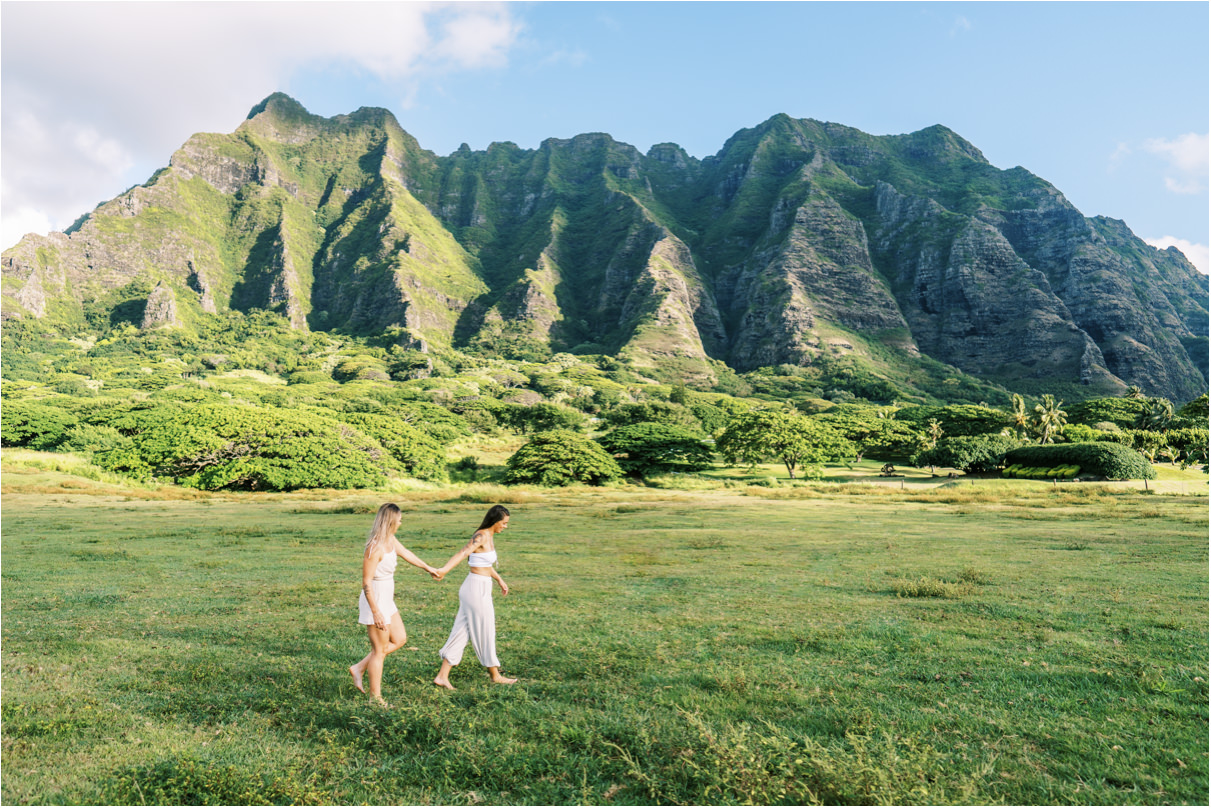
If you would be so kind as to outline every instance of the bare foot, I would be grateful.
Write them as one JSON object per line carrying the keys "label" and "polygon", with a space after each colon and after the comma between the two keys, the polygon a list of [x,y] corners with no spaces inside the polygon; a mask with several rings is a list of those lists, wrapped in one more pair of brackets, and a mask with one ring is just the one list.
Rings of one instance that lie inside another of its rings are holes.
{"label": "bare foot", "polygon": [[451,685],[447,679],[435,678],[433,683],[438,686],[452,691],[456,689]]}
{"label": "bare foot", "polygon": [[492,677],[491,682],[499,684],[512,684],[518,682],[517,678],[510,678],[502,676]]}
{"label": "bare foot", "polygon": [[365,693],[363,685],[363,678],[362,676],[363,672],[356,664],[350,667],[349,670],[353,678],[355,686],[359,692]]}
{"label": "bare foot", "polygon": [[375,705],[384,708],[388,708],[390,707],[389,703],[384,700],[381,695],[376,696],[372,694],[371,700]]}

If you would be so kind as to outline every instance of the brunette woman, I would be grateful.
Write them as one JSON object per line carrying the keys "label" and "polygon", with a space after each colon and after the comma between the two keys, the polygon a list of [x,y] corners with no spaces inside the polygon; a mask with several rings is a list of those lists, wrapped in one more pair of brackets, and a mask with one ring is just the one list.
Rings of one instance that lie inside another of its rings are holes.
{"label": "brunette woman", "polygon": [[509,511],[499,504],[489,509],[482,523],[465,546],[436,573],[443,576],[466,557],[470,570],[459,591],[459,607],[450,636],[440,652],[442,660],[441,667],[434,683],[441,687],[453,690],[449,677],[451,669],[460,663],[466,645],[469,640],[479,661],[487,670],[492,682],[511,685],[517,679],[505,677],[500,673],[495,641],[495,618],[492,591],[494,581],[499,585],[503,596],[508,596],[509,588],[495,569],[498,557],[496,546],[497,536],[508,527]]}

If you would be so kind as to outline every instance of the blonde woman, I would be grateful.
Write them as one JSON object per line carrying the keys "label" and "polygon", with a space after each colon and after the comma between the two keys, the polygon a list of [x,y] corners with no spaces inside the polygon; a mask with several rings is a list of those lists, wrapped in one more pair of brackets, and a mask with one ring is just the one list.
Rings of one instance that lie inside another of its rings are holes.
{"label": "blonde woman", "polygon": [[442,577],[465,558],[469,565],[469,573],[459,590],[459,608],[448,640],[440,652],[443,663],[433,684],[454,691],[449,679],[450,670],[460,663],[466,645],[469,640],[480,663],[486,668],[492,682],[502,684],[512,684],[518,680],[501,675],[495,645],[495,618],[492,591],[494,581],[499,585],[503,596],[508,596],[509,588],[494,568],[497,560],[496,536],[508,527],[509,511],[499,504],[489,509],[482,523],[469,542],[437,572]]}
{"label": "blonde woman", "polygon": [[349,668],[356,688],[364,694],[363,673],[369,673],[370,696],[382,705],[381,685],[383,666],[386,656],[404,645],[408,638],[399,611],[394,602],[394,573],[398,558],[427,571],[436,580],[441,580],[441,574],[404,547],[394,536],[403,518],[400,508],[394,504],[388,503],[380,506],[364,549],[362,569],[362,592],[359,599],[359,623],[367,626],[371,650],[367,656]]}

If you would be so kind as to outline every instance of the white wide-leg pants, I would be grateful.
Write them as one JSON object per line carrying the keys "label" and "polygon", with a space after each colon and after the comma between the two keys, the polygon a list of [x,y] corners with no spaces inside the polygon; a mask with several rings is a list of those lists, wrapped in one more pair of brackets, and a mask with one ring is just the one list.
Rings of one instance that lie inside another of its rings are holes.
{"label": "white wide-leg pants", "polygon": [[461,661],[468,639],[480,663],[486,667],[499,667],[500,663],[496,655],[495,634],[495,618],[492,594],[493,578],[469,572],[459,591],[459,608],[449,638],[440,651],[441,658],[453,665],[458,665]]}

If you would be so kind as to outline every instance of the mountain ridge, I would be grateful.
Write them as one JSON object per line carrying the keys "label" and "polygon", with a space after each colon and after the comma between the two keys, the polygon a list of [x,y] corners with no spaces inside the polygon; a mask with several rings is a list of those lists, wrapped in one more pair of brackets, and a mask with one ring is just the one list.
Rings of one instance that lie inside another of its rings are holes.
{"label": "mountain ridge", "polygon": [[3,314],[80,322],[90,301],[113,298],[139,280],[144,307],[156,287],[154,327],[181,327],[225,308],[277,310],[296,328],[367,334],[399,329],[401,344],[427,351],[602,353],[708,385],[724,363],[739,371],[777,364],[808,365],[827,356],[849,358],[904,387],[922,355],[1011,388],[1070,382],[1102,395],[1134,384],[1181,401],[1206,389],[1207,281],[1176,251],[1156,251],[1114,220],[1084,217],[1052,185],[1022,168],[996,169],[972,143],[940,124],[905,135],[872,136],[849,127],[779,114],[730,137],[716,154],[699,160],[674,143],[655,144],[645,153],[602,132],[547,139],[535,150],[497,142],[478,152],[464,146],[444,158],[420,146],[387,109],[367,107],[328,119],[312,114],[290,96],[277,92],[256,105],[233,133],[193,135],[149,181],[99,206],[64,233],[27,237],[3,255]]}

